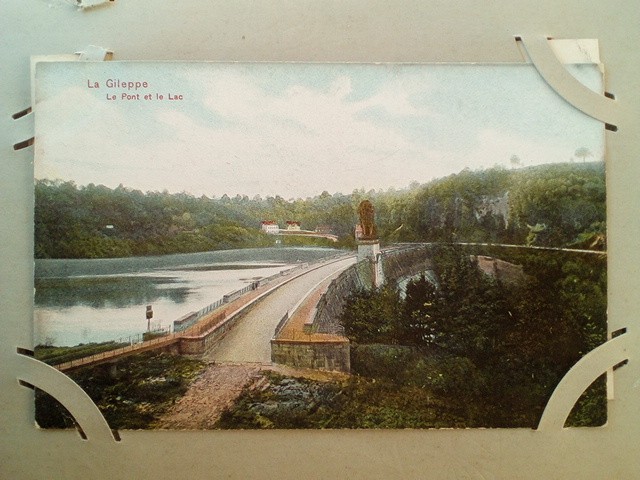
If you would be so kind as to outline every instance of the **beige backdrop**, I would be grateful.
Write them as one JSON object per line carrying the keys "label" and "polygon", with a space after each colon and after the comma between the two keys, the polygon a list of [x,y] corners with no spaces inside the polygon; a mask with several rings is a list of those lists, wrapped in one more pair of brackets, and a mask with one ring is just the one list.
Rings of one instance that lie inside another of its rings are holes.
{"label": "beige backdrop", "polygon": [[[640,436],[640,368],[636,362],[640,346],[635,304],[640,290],[638,243],[640,224],[638,220],[640,165],[636,158],[639,144],[640,10],[635,0],[594,3],[586,0],[470,1],[263,0],[215,1],[119,0],[91,9],[77,9],[74,0],[6,0],[0,4],[1,25],[0,140],[0,312],[0,479],[148,478],[439,478],[446,479],[535,478],[640,478],[640,459],[636,446]],[[88,44],[114,51],[113,60],[178,60],[396,62],[524,62],[523,46],[542,74],[564,98],[591,115],[618,128],[607,132],[608,227],[609,231],[609,331],[626,328],[626,333],[593,355],[567,380],[541,430],[323,431],[169,432],[124,430],[116,443],[79,395],[76,401],[89,440],[82,440],[76,431],[40,431],[33,427],[33,392],[18,381],[37,384],[54,391],[68,388],[55,372],[16,351],[32,349],[32,242],[33,147],[15,150],[13,146],[33,137],[33,114],[12,118],[30,106],[30,56],[87,52]],[[606,74],[606,90],[615,95],[615,101],[591,94],[572,82],[550,52],[547,39],[598,39]],[[603,428],[562,429],[562,411],[583,382],[596,377],[602,369],[628,358],[629,363],[614,374],[614,399],[609,402],[609,423]]]}

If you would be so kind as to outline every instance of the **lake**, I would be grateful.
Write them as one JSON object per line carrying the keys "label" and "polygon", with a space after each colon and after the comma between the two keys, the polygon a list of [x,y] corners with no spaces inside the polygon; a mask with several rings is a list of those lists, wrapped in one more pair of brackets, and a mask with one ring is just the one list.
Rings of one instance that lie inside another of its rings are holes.
{"label": "lake", "polygon": [[229,293],[245,286],[257,279],[270,276],[294,267],[300,263],[315,261],[336,254],[338,250],[326,248],[280,248],[247,249],[159,256],[110,259],[39,259],[35,261],[35,289],[34,327],[35,343],[62,346],[121,339],[144,332],[147,328],[146,305],[153,305],[152,327],[170,327],[173,321],[190,312],[199,310]]}

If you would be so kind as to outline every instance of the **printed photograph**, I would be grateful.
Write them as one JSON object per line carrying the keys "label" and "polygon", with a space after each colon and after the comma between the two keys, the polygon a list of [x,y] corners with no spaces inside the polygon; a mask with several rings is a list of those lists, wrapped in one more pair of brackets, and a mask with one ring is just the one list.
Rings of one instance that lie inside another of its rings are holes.
{"label": "printed photograph", "polygon": [[[531,64],[391,64],[38,62],[35,75],[34,246],[35,272],[34,315],[35,357],[69,376],[90,396],[113,429],[346,429],[535,428],[556,385],[577,361],[607,339],[607,259],[604,125],[569,105],[548,86]],[[586,390],[567,419],[567,426],[596,427],[607,421],[607,381],[603,375]],[[36,390],[36,424],[41,428],[75,428],[74,414],[44,391]],[[603,91],[602,72],[597,64],[566,65],[574,77],[594,91]]]}

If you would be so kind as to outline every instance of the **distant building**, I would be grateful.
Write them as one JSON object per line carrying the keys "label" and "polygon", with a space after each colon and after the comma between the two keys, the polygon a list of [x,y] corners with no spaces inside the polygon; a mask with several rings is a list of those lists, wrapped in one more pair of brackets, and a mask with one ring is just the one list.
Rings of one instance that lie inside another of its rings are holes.
{"label": "distant building", "polygon": [[268,220],[266,221],[262,221],[261,224],[261,230],[266,233],[269,234],[278,234],[280,229],[279,230],[279,226],[276,221]]}
{"label": "distant building", "polygon": [[286,222],[287,226],[287,230],[290,231],[300,231],[301,229],[301,223],[297,221],[288,221]]}

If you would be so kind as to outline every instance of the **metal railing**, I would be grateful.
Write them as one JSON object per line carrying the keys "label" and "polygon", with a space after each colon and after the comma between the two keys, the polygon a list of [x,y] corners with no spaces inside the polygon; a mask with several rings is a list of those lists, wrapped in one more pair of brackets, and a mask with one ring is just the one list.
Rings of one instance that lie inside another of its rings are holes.
{"label": "metal railing", "polygon": [[200,318],[210,312],[221,306],[224,302],[223,303],[223,298],[221,298],[216,301],[199,310],[197,313],[197,317]]}
{"label": "metal railing", "polygon": [[223,303],[228,303],[238,298],[244,294],[248,292],[256,289],[257,287],[255,283],[252,283],[242,288],[228,293],[223,296]]}
{"label": "metal railing", "polygon": [[[120,356],[125,353],[132,352],[154,345],[161,343],[169,343],[181,335],[179,334],[170,332],[170,327],[163,328],[144,333],[118,339],[115,343],[120,344],[121,346],[72,360],[54,365],[53,366],[61,371],[76,366],[80,366],[94,363],[101,360]],[[155,333],[159,336],[149,339],[144,339],[144,335],[154,335]]]}

